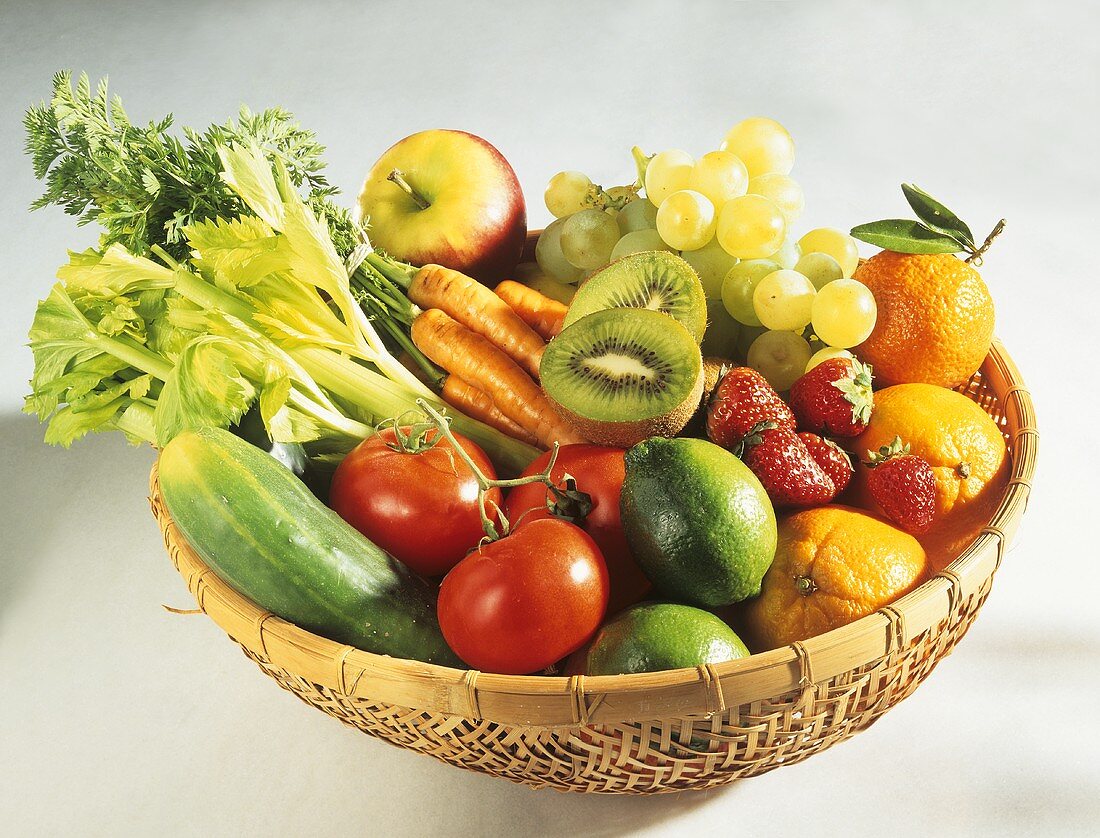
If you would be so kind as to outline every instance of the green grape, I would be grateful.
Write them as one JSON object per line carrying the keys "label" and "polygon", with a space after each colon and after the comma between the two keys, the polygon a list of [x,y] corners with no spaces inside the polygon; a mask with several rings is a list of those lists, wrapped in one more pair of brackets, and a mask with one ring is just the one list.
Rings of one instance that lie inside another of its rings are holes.
{"label": "green grape", "polygon": [[748,182],[748,194],[758,194],[771,200],[780,208],[789,224],[802,214],[804,207],[804,195],[801,186],[788,175],[775,172],[771,172],[753,178]]}
{"label": "green grape", "polygon": [[658,207],[673,192],[688,188],[691,173],[694,166],[694,160],[686,151],[671,149],[656,154],[647,164],[645,176],[645,188],[647,196],[651,203]]}
{"label": "green grape", "polygon": [[733,359],[738,355],[737,344],[742,326],[728,314],[721,300],[712,299],[707,301],[707,311],[708,323],[699,349],[705,357],[714,357],[726,359]]}
{"label": "green grape", "polygon": [[789,174],[794,164],[794,143],[789,133],[779,122],[762,117],[753,117],[744,120],[733,127],[727,134],[720,148],[738,155],[744,163],[751,179],[770,172]]}
{"label": "green grape", "polygon": [[782,269],[793,269],[800,257],[800,251],[797,243],[793,238],[787,237],[778,250],[768,258],[773,261],[777,262]]}
{"label": "green grape", "polygon": [[550,179],[544,194],[544,199],[547,209],[557,218],[563,218],[584,209],[588,206],[587,200],[592,181],[583,173],[575,171],[564,171],[556,174]]}
{"label": "green grape", "polygon": [[657,229],[663,239],[675,250],[693,250],[703,247],[713,238],[716,224],[714,207],[710,200],[700,193],[690,190],[680,190],[669,195],[661,204],[657,213]]}
{"label": "green grape", "polygon": [[618,214],[616,218],[620,231],[623,236],[629,233],[646,229],[656,229],[656,220],[657,208],[648,199],[638,198],[627,204]]}
{"label": "green grape", "polygon": [[771,201],[761,196],[745,195],[728,201],[722,206],[718,216],[717,235],[720,244],[728,253],[741,259],[756,259],[769,257],[777,251],[783,243],[786,232],[786,222],[781,210]]}
{"label": "green grape", "polygon": [[834,347],[826,346],[812,355],[804,370],[808,372],[822,362],[835,358],[843,358],[850,359],[855,357],[848,349],[842,349]]}
{"label": "green grape", "polygon": [[804,235],[799,241],[799,245],[803,254],[818,252],[832,256],[842,268],[844,277],[851,277],[858,266],[859,256],[857,243],[851,236],[839,230],[832,228],[817,228]]}
{"label": "green grape", "polygon": [[757,285],[753,293],[753,307],[762,325],[773,330],[797,330],[801,332],[811,321],[811,312],[816,291],[808,279],[796,271],[784,269],[774,272],[764,277]]}
{"label": "green grape", "polygon": [[808,278],[819,292],[826,284],[843,277],[843,271],[837,260],[827,254],[819,252],[811,252],[802,256],[795,265],[794,269]]}
{"label": "green grape", "polygon": [[717,241],[712,239],[710,243],[699,249],[682,251],[681,257],[691,265],[699,277],[708,299],[720,299],[724,279],[729,270],[738,263],[737,257],[729,256]]}
{"label": "green grape", "polygon": [[560,239],[566,219],[557,219],[547,226],[538,239],[535,250],[535,255],[537,263],[544,273],[557,281],[565,283],[575,283],[583,276],[583,271],[570,263],[563,254]]}
{"label": "green grape", "polygon": [[626,233],[615,245],[610,255],[610,262],[634,253],[652,251],[675,251],[662,238],[658,231],[651,229],[644,229]]}
{"label": "green grape", "polygon": [[586,270],[592,270],[606,264],[609,260],[612,251],[619,238],[619,228],[614,218],[602,210],[592,208],[583,210],[572,215],[565,219],[561,234],[561,249],[567,260],[576,267]]}
{"label": "green grape", "polygon": [[735,154],[725,151],[714,151],[706,154],[697,161],[692,169],[689,181],[689,188],[706,196],[716,207],[720,207],[727,201],[745,194],[749,183],[748,174],[744,164]]}
{"label": "green grape", "polygon": [[755,312],[753,304],[754,291],[761,280],[779,269],[778,263],[768,260],[749,260],[740,262],[729,269],[722,283],[721,296],[725,308],[733,318],[744,325],[758,327],[762,325]]}
{"label": "green grape", "polygon": [[765,332],[754,340],[747,353],[747,364],[760,372],[774,389],[781,392],[788,390],[804,373],[811,356],[810,346],[804,338],[792,332],[783,330],[774,330]]}
{"label": "green grape", "polygon": [[825,285],[815,297],[812,307],[812,322],[815,333],[829,346],[843,348],[856,346],[866,340],[874,329],[877,319],[877,305],[872,292],[859,281],[852,279],[839,279]]}

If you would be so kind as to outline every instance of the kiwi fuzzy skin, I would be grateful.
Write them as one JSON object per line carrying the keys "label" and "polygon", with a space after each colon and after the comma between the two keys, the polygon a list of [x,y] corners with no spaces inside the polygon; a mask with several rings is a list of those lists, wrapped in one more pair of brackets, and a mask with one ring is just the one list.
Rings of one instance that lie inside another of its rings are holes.
{"label": "kiwi fuzzy skin", "polygon": [[624,270],[629,271],[629,266],[643,264],[642,270],[659,268],[664,263],[666,268],[681,271],[685,278],[689,276],[694,279],[683,290],[695,305],[677,316],[665,311],[690,332],[698,344],[702,341],[707,323],[707,311],[705,293],[693,267],[676,254],[663,251],[633,253],[623,257],[601,268],[580,284],[563,322],[563,330],[585,316],[613,306],[606,304],[593,304],[591,297],[593,289],[605,284],[609,278],[620,281]]}
{"label": "kiwi fuzzy skin", "polygon": [[706,419],[709,403],[718,384],[725,372],[739,365],[730,360],[716,357],[705,356],[702,363],[703,385],[700,401],[695,412],[679,435],[706,438]]}
{"label": "kiwi fuzzy skin", "polygon": [[579,415],[557,401],[547,392],[548,398],[560,414],[583,436],[592,443],[614,447],[628,448],[645,439],[656,436],[672,438],[681,432],[695,413],[702,398],[704,387],[704,371],[701,366],[699,374],[693,387],[683,401],[670,411],[662,415],[628,422],[615,422],[595,420]]}
{"label": "kiwi fuzzy skin", "polygon": [[704,382],[702,397],[703,401],[708,401],[716,388],[722,376],[730,369],[737,366],[733,361],[723,358],[704,356],[702,361]]}

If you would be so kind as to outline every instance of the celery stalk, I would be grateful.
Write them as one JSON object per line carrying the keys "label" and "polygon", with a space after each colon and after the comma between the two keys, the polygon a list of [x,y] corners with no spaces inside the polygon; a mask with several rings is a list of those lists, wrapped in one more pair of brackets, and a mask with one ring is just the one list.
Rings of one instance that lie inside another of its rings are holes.
{"label": "celery stalk", "polygon": [[471,418],[447,406],[437,397],[426,398],[411,392],[382,375],[372,371],[350,359],[328,350],[315,348],[299,348],[288,351],[319,384],[331,393],[371,414],[377,421],[417,411],[416,398],[425,398],[434,408],[447,410],[454,428],[484,449],[503,474],[519,474],[540,452],[536,448],[513,438],[481,422]]}

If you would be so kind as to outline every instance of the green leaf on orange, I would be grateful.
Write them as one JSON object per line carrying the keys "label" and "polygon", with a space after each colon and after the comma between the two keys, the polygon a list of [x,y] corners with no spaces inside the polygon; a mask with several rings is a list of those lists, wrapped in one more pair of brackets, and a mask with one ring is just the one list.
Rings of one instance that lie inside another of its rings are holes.
{"label": "green leaf on orange", "polygon": [[920,221],[932,230],[943,234],[956,240],[968,250],[973,251],[977,249],[972,232],[966,223],[944,205],[914,184],[902,184],[902,191]]}
{"label": "green leaf on orange", "polygon": [[859,225],[851,229],[850,233],[854,238],[891,251],[912,254],[939,254],[963,252],[968,249],[953,237],[935,231],[920,222],[903,219],[888,219]]}

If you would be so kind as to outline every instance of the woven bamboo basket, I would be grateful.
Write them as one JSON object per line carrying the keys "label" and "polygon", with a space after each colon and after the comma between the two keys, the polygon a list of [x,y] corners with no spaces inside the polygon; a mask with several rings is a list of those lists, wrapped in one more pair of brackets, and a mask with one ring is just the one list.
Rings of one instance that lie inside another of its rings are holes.
{"label": "woven bamboo basket", "polygon": [[266,674],[310,705],[363,732],[454,765],[533,786],[597,793],[648,793],[707,788],[797,762],[857,733],[914,691],[965,634],[988,595],[997,569],[1026,509],[1039,440],[1032,401],[1016,366],[996,338],[982,368],[961,390],[998,422],[1008,442],[1012,472],[999,508],[972,545],[946,569],[888,607],[841,628],[792,645],[736,661],[658,673],[591,677],[503,676],[376,655],[314,635],[263,610],[221,581],[182,538],[160,498],[155,465],[150,480],[150,502],[171,558],[203,612],[210,616]]}

